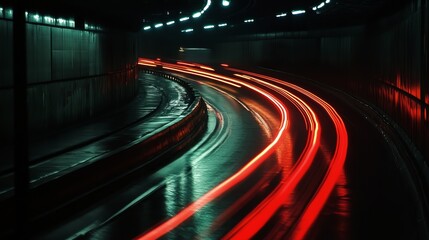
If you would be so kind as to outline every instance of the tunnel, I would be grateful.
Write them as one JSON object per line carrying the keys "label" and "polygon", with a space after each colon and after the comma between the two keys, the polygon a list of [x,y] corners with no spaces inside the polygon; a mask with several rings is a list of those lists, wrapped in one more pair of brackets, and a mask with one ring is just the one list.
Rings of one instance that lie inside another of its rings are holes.
{"label": "tunnel", "polygon": [[429,4],[427,0],[223,0],[63,1],[22,1],[0,0],[0,185],[0,239],[354,239],[429,239]]}

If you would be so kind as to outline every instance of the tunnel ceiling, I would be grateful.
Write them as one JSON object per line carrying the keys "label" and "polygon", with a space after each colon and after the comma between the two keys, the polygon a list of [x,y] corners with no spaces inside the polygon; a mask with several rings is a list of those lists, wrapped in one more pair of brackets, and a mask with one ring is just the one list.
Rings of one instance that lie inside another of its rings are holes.
{"label": "tunnel ceiling", "polygon": [[[406,0],[228,0],[231,4],[227,7],[222,6],[222,0],[211,0],[211,5],[199,19],[190,19],[199,24],[226,22],[234,24],[242,23],[243,19],[252,18],[265,24],[259,23],[259,28],[299,27],[312,25],[316,27],[322,23],[330,25],[352,24],[362,22],[388,12],[408,1]],[[203,9],[207,3],[207,0],[142,0],[138,1],[122,0],[103,1],[99,0],[86,1],[82,0],[61,0],[53,1],[33,0],[28,2],[27,10],[34,12],[62,16],[68,16],[85,21],[97,23],[109,27],[126,30],[139,31],[146,25],[178,19],[184,16],[190,16],[194,13]],[[275,20],[275,16],[282,13],[287,13],[290,18],[292,10],[306,10],[306,19],[300,22],[295,20],[279,23]],[[5,1],[6,5],[13,5],[13,0]],[[323,7],[317,8],[323,3]]]}

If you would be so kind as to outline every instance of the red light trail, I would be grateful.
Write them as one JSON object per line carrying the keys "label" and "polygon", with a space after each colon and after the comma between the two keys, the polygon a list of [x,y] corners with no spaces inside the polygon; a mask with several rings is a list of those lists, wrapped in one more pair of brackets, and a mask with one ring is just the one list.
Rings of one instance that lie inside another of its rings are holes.
{"label": "red light trail", "polygon": [[[348,138],[345,125],[341,118],[332,106],[314,94],[296,85],[278,79],[263,75],[238,69],[229,68],[227,64],[222,64],[225,69],[240,74],[233,74],[243,80],[213,73],[214,69],[199,64],[178,62],[178,64],[172,64],[143,59],[139,59],[139,64],[148,67],[160,66],[164,69],[193,75],[216,81],[222,84],[227,84],[238,88],[245,87],[265,98],[277,109],[281,120],[272,142],[253,158],[241,169],[198,199],[164,222],[139,236],[135,239],[156,239],[161,237],[176,228],[195,213],[245,179],[275,152],[276,148],[282,144],[282,140],[286,134],[289,119],[287,115],[286,104],[282,101],[287,101],[291,103],[299,110],[307,126],[307,139],[304,149],[293,167],[283,178],[271,193],[267,196],[232,229],[225,235],[223,239],[248,239],[255,235],[276,213],[281,206],[285,205],[287,200],[312,165],[320,146],[321,132],[321,125],[315,112],[309,104],[301,98],[286,89],[291,89],[307,97],[326,111],[335,126],[336,138],[335,151],[323,179],[318,185],[317,189],[289,232],[291,239],[303,239],[322,210],[336,183],[342,171],[347,152]],[[225,212],[235,211],[230,208]],[[205,69],[211,72],[202,71]]]}
{"label": "red light trail", "polygon": [[314,111],[303,101],[296,96],[270,83],[265,83],[265,84],[297,104],[305,114],[310,126],[308,130],[307,142],[303,152],[289,176],[284,176],[281,182],[271,194],[266,198],[232,230],[223,239],[248,239],[258,232],[284,203],[284,199],[287,199],[288,195],[292,192],[311,166],[320,144],[320,125]]}
{"label": "red light trail", "polygon": [[[216,77],[234,82],[235,84],[239,84],[245,86],[271,101],[273,105],[277,108],[281,116],[281,120],[278,132],[275,138],[265,149],[252,159],[246,165],[233,175],[208,192],[200,198],[186,207],[177,214],[162,224],[138,237],[136,239],[156,239],[161,237],[185,221],[197,211],[242,181],[254,171],[260,165],[275,151],[275,147],[280,143],[280,140],[285,132],[288,122],[286,109],[284,105],[275,97],[262,89],[239,80],[234,79],[215,74],[212,74],[201,72],[202,74],[206,74],[213,77],[215,79]],[[187,73],[193,74],[194,70]]]}
{"label": "red light trail", "polygon": [[324,108],[334,122],[337,135],[336,150],[332,159],[330,162],[329,168],[325,176],[316,193],[301,216],[297,225],[296,226],[291,239],[302,239],[308,231],[315,220],[321,211],[335,185],[337,180],[342,172],[347,153],[348,141],[347,131],[344,123],[341,118],[332,106],[317,96],[312,93],[293,84],[282,81],[278,79],[237,69],[230,69],[234,71],[262,78],[266,80],[274,82],[280,85],[287,86],[296,90],[310,97]]}

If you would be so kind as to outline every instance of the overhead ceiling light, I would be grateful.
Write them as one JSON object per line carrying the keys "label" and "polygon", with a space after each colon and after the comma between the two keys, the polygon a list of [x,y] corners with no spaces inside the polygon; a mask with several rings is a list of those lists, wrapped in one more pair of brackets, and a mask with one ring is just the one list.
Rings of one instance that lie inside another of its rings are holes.
{"label": "overhead ceiling light", "polygon": [[40,16],[38,14],[34,14],[36,15],[33,15],[34,20],[36,21],[40,21]]}
{"label": "overhead ceiling light", "polygon": [[180,32],[185,32],[186,33],[191,32],[194,30],[191,28],[183,30]]}
{"label": "overhead ceiling light", "polygon": [[248,19],[244,20],[245,23],[249,23],[254,22],[254,19]]}
{"label": "overhead ceiling light", "polygon": [[55,22],[55,19],[49,16],[45,16],[44,19],[45,23],[47,23],[51,24]]}
{"label": "overhead ceiling light", "polygon": [[159,23],[154,25],[156,27],[154,28],[159,28],[163,26],[163,23]]}
{"label": "overhead ceiling light", "polygon": [[316,7],[319,9],[325,6],[325,3],[323,2],[321,3]]}
{"label": "overhead ceiling light", "polygon": [[211,0],[208,0],[207,3],[201,12],[204,13],[207,9],[208,11],[208,7],[209,8],[211,4]]}
{"label": "overhead ceiling light", "polygon": [[222,23],[217,25],[219,26],[217,27],[223,27],[227,26],[227,23]]}
{"label": "overhead ceiling light", "polygon": [[142,29],[147,30],[151,29],[151,26],[146,26]]}
{"label": "overhead ceiling light", "polygon": [[12,19],[13,17],[13,10],[11,9],[6,9],[5,12],[5,18]]}
{"label": "overhead ceiling light", "polygon": [[167,25],[171,25],[175,23],[175,21],[170,21],[166,23]]}
{"label": "overhead ceiling light", "polygon": [[306,11],[304,10],[293,10],[292,13],[294,15],[304,14]]}
{"label": "overhead ceiling light", "polygon": [[61,18],[58,18],[57,20],[59,25],[64,25],[66,22],[66,20]]}
{"label": "overhead ceiling light", "polygon": [[193,18],[197,18],[201,16],[202,15],[201,12],[197,12],[192,15]]}
{"label": "overhead ceiling light", "polygon": [[215,27],[214,25],[208,25],[204,26],[204,29],[211,29]]}
{"label": "overhead ceiling light", "polygon": [[70,19],[68,20],[69,24],[69,27],[75,27],[75,23],[74,19]]}
{"label": "overhead ceiling light", "polygon": [[181,21],[181,22],[189,20],[189,17],[183,17],[178,20]]}
{"label": "overhead ceiling light", "polygon": [[287,16],[287,14],[286,13],[282,13],[275,16],[278,18]]}
{"label": "overhead ceiling light", "polygon": [[330,0],[326,0],[325,3],[328,3],[326,4],[330,3]]}
{"label": "overhead ceiling light", "polygon": [[224,7],[228,7],[230,5],[230,1],[228,0],[223,0],[222,3],[222,4]]}

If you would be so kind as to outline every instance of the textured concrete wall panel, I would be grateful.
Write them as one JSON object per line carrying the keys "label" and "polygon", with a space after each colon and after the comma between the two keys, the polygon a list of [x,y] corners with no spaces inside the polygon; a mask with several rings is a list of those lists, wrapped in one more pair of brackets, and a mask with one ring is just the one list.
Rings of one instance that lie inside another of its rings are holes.
{"label": "textured concrete wall panel", "polygon": [[[125,33],[107,33],[93,32],[31,24],[27,24],[28,70],[28,83],[29,125],[32,138],[37,138],[70,125],[85,121],[105,112],[125,104],[137,94],[137,81],[134,66],[136,61],[135,40],[133,36]],[[0,142],[10,142],[12,138],[13,118],[12,72],[13,68],[12,53],[12,22],[0,20],[0,51],[1,55],[0,64]]]}
{"label": "textured concrete wall panel", "polygon": [[0,87],[7,86],[11,86],[13,82],[12,77],[13,77],[12,58],[13,60],[12,43],[12,33],[13,23],[9,21],[0,21]]}
{"label": "textured concrete wall panel", "polygon": [[9,145],[13,143],[11,141],[13,134],[13,93],[12,89],[2,89],[4,90],[0,90],[0,144],[4,146],[5,145]]}
{"label": "textured concrete wall panel", "polygon": [[28,79],[28,83],[33,83],[49,81],[51,80],[51,28],[46,26],[34,25],[27,25],[27,59]]}

